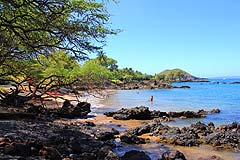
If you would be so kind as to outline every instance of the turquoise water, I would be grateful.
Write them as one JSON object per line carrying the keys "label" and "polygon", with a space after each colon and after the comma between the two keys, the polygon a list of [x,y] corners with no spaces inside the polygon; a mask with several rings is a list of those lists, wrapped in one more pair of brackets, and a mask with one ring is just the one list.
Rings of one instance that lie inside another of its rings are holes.
{"label": "turquoise water", "polygon": [[[218,125],[223,124],[227,124],[231,123],[235,121],[240,121],[240,84],[229,84],[229,82],[240,82],[240,79],[211,79],[210,78],[211,82],[176,83],[172,85],[178,86],[187,85],[191,87],[190,89],[175,89],[153,90],[124,90],[118,91],[114,94],[109,96],[106,100],[100,102],[105,106],[104,110],[103,108],[96,110],[97,113],[101,113],[107,111],[115,111],[121,108],[129,108],[138,106],[142,105],[147,106],[152,110],[169,111],[180,111],[189,110],[196,111],[200,109],[210,110],[215,108],[219,108],[222,113],[218,114],[207,115],[207,117],[202,119],[198,119],[182,120],[171,123],[173,124],[182,125],[186,125],[194,123],[200,121],[206,123],[212,122]],[[149,102],[148,100],[151,96],[155,97],[153,103]],[[227,82],[227,84],[215,84],[212,82]]]}

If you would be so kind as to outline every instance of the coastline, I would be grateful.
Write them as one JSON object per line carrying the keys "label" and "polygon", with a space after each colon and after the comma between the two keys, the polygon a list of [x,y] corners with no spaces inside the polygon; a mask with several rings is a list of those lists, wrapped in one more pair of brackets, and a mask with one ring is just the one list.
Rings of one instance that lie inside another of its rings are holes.
{"label": "coastline", "polygon": [[[146,134],[142,136],[139,136],[145,139],[148,139],[149,143],[145,144],[136,144],[132,146],[138,146],[148,153],[153,156],[153,160],[154,159],[154,155],[159,155],[159,146],[160,148],[164,146],[165,146],[169,148],[170,149],[178,150],[183,153],[188,160],[205,159],[213,159],[215,156],[224,160],[235,160],[239,158],[240,158],[240,154],[232,151],[224,150],[217,150],[213,147],[208,145],[201,145],[198,147],[194,146],[190,147],[188,147],[173,145],[158,143],[158,138],[154,136],[149,136],[149,134]],[[100,114],[89,114],[92,115],[86,118],[78,119],[71,120],[66,123],[70,123],[68,124],[79,122],[92,122],[100,125],[109,126],[114,128],[120,131],[120,133],[121,133],[126,130],[135,128],[136,127],[140,126],[144,123],[148,123],[152,120],[116,120],[111,117],[108,117],[104,115]],[[111,106],[105,106],[99,102],[102,100],[95,97],[89,97],[87,102],[92,102],[92,106],[99,108],[109,107]],[[117,91],[115,90],[111,90],[110,93],[113,94]],[[131,148],[126,147],[126,151],[130,150]],[[171,127],[179,127],[175,125],[174,125]],[[108,94],[108,91],[104,92]],[[124,145],[123,143],[123,147],[124,149]]]}
{"label": "coastline", "polygon": [[[201,145],[198,147],[185,147],[160,143],[158,143],[158,137],[154,136],[150,136],[150,134],[144,134],[146,135],[138,136],[147,139],[148,143],[144,144],[132,144],[134,145],[121,144],[120,150],[116,149],[115,152],[120,156],[127,151],[134,149],[139,149],[146,152],[153,160],[157,159],[164,151],[169,150],[178,150],[183,153],[188,160],[204,159],[209,160],[214,158],[215,156],[224,160],[235,160],[240,158],[240,154],[233,152],[225,150],[220,150],[218,151],[213,147],[206,145]],[[106,107],[110,108],[113,106],[106,106],[101,103],[101,99],[102,100],[107,97],[107,95],[116,93],[118,90],[104,90],[101,94],[97,93],[97,94],[93,96],[89,94],[79,98],[80,101],[85,102],[91,103],[92,108],[92,112],[88,114],[88,116],[78,119],[65,119],[55,120],[54,123],[56,124],[74,126],[80,123],[87,123],[92,122],[97,125],[110,128],[113,128],[119,131],[121,136],[125,130],[132,129],[136,127],[140,126],[144,123],[150,122],[152,120],[116,120],[111,117],[108,117],[102,114],[97,113],[94,111]],[[63,99],[58,99],[56,103],[52,101],[46,101],[47,107],[52,108],[57,108],[61,107],[64,101]],[[63,97],[70,100],[74,105],[77,103],[76,98],[71,94],[67,95],[66,93]],[[120,143],[119,137],[115,140]]]}

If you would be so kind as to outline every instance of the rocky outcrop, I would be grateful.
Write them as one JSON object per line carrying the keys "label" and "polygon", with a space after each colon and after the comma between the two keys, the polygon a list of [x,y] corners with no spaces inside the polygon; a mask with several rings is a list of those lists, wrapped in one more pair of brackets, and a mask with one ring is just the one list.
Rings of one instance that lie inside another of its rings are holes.
{"label": "rocky outcrop", "polygon": [[219,148],[230,149],[234,149],[239,151],[240,149],[240,123],[238,122],[234,122],[234,123],[227,125],[223,125],[219,127],[216,128],[214,133],[207,136],[203,138],[205,142],[206,143],[215,146]]}
{"label": "rocky outcrop", "polygon": [[152,122],[144,124],[141,126],[126,131],[126,134],[129,134],[138,136],[147,133],[152,133],[152,135],[159,137],[159,142],[171,144],[175,145],[188,146],[198,146],[203,143],[205,144],[209,144],[216,147],[221,148],[240,151],[240,123],[236,122],[230,125],[226,125],[216,128],[212,122],[207,125],[203,123],[199,122],[188,127],[179,128],[177,127],[172,127],[165,125],[161,124],[161,120],[156,119],[152,121]]}
{"label": "rocky outcrop", "polygon": [[107,112],[103,114],[110,117],[113,117],[114,119],[121,120],[126,120],[133,119],[142,120],[146,120],[151,118],[151,112],[150,112],[148,107],[147,107],[142,106],[138,107],[127,109],[122,108],[122,109],[116,112]]}
{"label": "rocky outcrop", "polygon": [[143,106],[132,108],[129,109],[125,109],[123,108],[115,112],[107,112],[103,114],[109,117],[113,117],[114,119],[121,120],[127,120],[131,119],[142,120],[148,120],[156,118],[161,118],[162,121],[169,121],[174,119],[175,118],[203,118],[207,114],[219,113],[221,111],[218,109],[214,109],[210,111],[200,110],[197,112],[190,111],[172,112],[167,112],[155,111],[150,111],[148,107]]}
{"label": "rocky outcrop", "polygon": [[136,82],[126,83],[119,85],[119,88],[123,90],[127,90],[140,89],[170,89],[174,87],[169,83],[161,81],[153,80],[145,80],[147,81]]}
{"label": "rocky outcrop", "polygon": [[[94,125],[87,125],[90,123],[77,123],[77,125],[67,125],[50,122],[36,120],[20,121],[15,121],[0,121],[0,159],[34,159],[38,160],[43,159],[51,159],[55,160],[62,159],[81,159],[92,160],[96,159],[103,160],[119,160],[118,156],[111,151],[115,145],[109,141],[105,141],[109,135],[109,133],[114,132],[114,130],[105,128],[98,125],[91,127]],[[100,132],[106,131],[106,134],[101,138],[97,139],[99,130]],[[99,139],[105,139],[103,141]]]}
{"label": "rocky outcrop", "polygon": [[173,86],[173,88],[188,89],[192,88],[189,86]]}
{"label": "rocky outcrop", "polygon": [[119,134],[119,130],[118,132],[117,130],[113,128],[109,131],[106,131],[102,130],[96,133],[95,136],[97,139],[104,141],[114,139],[114,136]]}
{"label": "rocky outcrop", "polygon": [[177,118],[204,118],[205,116],[205,114],[197,113],[199,112],[187,111],[184,111],[180,112],[168,112],[168,117]]}
{"label": "rocky outcrop", "polygon": [[240,82],[232,82],[229,84],[240,84]]}
{"label": "rocky outcrop", "polygon": [[22,113],[27,114],[34,114],[34,116],[44,117],[45,119],[52,120],[59,118],[77,118],[87,116],[91,111],[90,106],[91,108],[91,104],[86,102],[80,102],[75,106],[71,104],[69,100],[65,100],[62,107],[57,109],[47,109],[41,106],[37,106],[32,104],[27,104],[22,108],[25,109],[21,111]]}

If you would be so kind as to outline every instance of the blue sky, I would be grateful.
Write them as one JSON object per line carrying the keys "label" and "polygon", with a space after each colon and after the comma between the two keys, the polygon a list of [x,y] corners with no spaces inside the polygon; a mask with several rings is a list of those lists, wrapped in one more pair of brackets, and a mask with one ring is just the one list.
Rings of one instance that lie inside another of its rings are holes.
{"label": "blue sky", "polygon": [[229,76],[240,76],[240,0],[120,0],[118,4],[109,3],[108,9],[112,16],[110,20],[113,28],[124,30],[116,36],[112,36],[108,38],[108,44],[105,49],[107,55],[117,60],[119,67],[131,67],[142,72],[152,74],[157,73],[165,69],[181,68],[197,76],[204,77]]}

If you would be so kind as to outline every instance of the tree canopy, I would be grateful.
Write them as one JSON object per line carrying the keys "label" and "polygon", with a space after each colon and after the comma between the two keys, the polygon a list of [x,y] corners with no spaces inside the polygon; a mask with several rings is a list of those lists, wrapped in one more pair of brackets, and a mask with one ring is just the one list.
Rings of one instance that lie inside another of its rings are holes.
{"label": "tree canopy", "polygon": [[[0,99],[8,99],[4,102],[10,102],[14,100],[16,105],[20,100],[23,101],[22,97],[18,95],[23,83],[27,82],[30,93],[28,94],[27,99],[41,95],[52,88],[59,85],[70,84],[77,81],[82,72],[79,63],[75,60],[86,60],[91,53],[102,53],[108,35],[116,34],[118,31],[111,29],[109,22],[109,14],[106,9],[106,5],[103,1],[91,0],[9,0],[4,0],[0,2],[0,80],[5,78],[13,83],[15,90],[12,89],[9,93],[0,92]],[[38,91],[44,88],[43,92]]]}
{"label": "tree canopy", "polygon": [[89,53],[100,52],[105,44],[105,39],[107,35],[113,34],[117,33],[114,30],[110,29],[108,24],[109,16],[104,4],[93,0],[13,0],[5,0],[0,2],[0,65],[4,65],[7,60],[18,59],[24,59],[38,56],[40,54],[47,55],[56,50],[63,50],[74,57],[81,60],[87,58]]}

